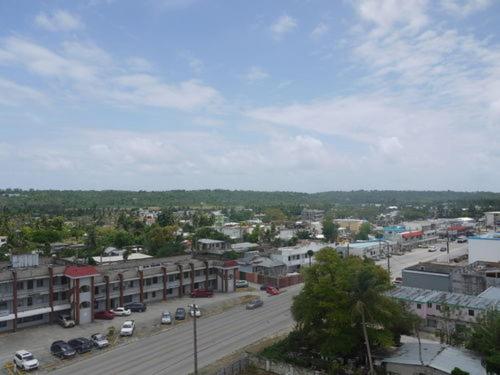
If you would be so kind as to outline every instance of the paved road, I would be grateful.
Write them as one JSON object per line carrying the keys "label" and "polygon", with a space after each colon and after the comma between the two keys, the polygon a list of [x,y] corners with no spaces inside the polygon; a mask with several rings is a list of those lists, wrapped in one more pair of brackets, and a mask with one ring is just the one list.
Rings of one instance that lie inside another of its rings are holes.
{"label": "paved road", "polygon": [[[400,277],[403,269],[421,262],[431,261],[446,262],[448,261],[446,252],[440,252],[439,250],[435,252],[428,252],[428,249],[418,248],[399,256],[395,255],[390,258],[391,274],[393,278]],[[467,253],[468,247],[468,243],[462,243],[450,242],[450,260],[463,255]],[[376,263],[386,268],[387,266],[387,260],[376,261]],[[445,241],[443,242],[439,242],[435,245],[438,249],[447,245]]]}
{"label": "paved road", "polygon": [[[110,351],[84,359],[52,372],[54,374],[101,374],[110,373],[124,375],[142,375],[157,374],[184,375],[193,371],[193,338],[192,323],[175,326],[170,330],[131,343]],[[251,311],[247,311],[244,306],[235,307],[220,314],[199,319],[198,327],[199,369],[251,343],[283,330],[290,328],[293,323],[290,311],[292,297],[298,293],[301,285],[289,289],[280,295],[264,298],[264,307]]]}

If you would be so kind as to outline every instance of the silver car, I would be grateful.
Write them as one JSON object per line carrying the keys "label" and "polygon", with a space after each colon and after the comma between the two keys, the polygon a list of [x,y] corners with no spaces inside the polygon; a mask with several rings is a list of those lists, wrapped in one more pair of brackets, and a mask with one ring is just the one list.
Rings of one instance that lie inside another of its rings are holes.
{"label": "silver car", "polygon": [[171,313],[169,311],[165,311],[162,313],[161,320],[161,324],[171,324],[173,319]]}
{"label": "silver car", "polygon": [[257,308],[263,306],[263,301],[259,298],[258,298],[251,301],[246,305],[246,309],[248,310],[252,310]]}

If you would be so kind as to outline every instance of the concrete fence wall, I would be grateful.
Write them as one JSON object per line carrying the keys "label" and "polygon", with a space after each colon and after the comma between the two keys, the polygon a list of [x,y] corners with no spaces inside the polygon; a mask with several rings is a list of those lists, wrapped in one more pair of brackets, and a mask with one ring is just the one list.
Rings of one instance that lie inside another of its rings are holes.
{"label": "concrete fence wall", "polygon": [[318,371],[302,368],[287,363],[281,362],[276,362],[257,356],[252,355],[248,357],[249,359],[249,363],[254,366],[260,369],[274,373],[278,375],[320,375],[325,373]]}

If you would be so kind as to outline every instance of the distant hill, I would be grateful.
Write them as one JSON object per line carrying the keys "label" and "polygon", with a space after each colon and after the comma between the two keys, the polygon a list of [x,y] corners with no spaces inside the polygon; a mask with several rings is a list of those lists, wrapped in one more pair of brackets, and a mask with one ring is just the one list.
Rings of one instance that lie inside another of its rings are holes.
{"label": "distant hill", "polygon": [[357,206],[363,204],[402,205],[405,204],[460,203],[465,206],[472,203],[480,202],[494,206],[500,205],[500,193],[486,192],[423,191],[382,191],[376,190],[334,191],[308,194],[304,193],[279,191],[273,192],[230,190],[197,190],[145,191],[120,191],[116,190],[96,191],[42,190],[28,190],[9,189],[0,191],[0,208],[12,210],[59,212],[70,209],[109,208],[134,208],[155,206],[162,207],[172,206],[183,207],[200,207],[245,206],[254,207],[277,206],[300,206],[321,207],[337,205]]}

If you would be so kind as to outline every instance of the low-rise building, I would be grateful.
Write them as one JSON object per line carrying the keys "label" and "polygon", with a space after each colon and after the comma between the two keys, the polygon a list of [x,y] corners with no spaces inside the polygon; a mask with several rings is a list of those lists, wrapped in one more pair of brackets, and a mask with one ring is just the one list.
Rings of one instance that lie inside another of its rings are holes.
{"label": "low-rise building", "polygon": [[485,225],[489,228],[495,230],[500,227],[500,211],[492,211],[490,212],[485,212]]}
{"label": "low-rise building", "polygon": [[361,241],[350,243],[340,245],[336,246],[336,250],[343,256],[353,256],[364,257],[376,260],[382,258],[386,253],[391,251],[390,246],[386,242],[374,240],[375,241]]}
{"label": "low-rise building", "polygon": [[260,255],[258,251],[251,251],[246,253],[244,257],[238,260],[239,269],[241,277],[246,280],[248,279],[245,274],[259,274],[267,276],[276,277],[286,276],[288,267],[284,262],[265,256]]}
{"label": "low-rise building", "polygon": [[301,216],[302,220],[311,222],[318,221],[322,221],[325,213],[324,210],[314,209],[306,209],[306,208],[302,210]]}
{"label": "low-rise building", "polygon": [[242,242],[240,243],[232,244],[231,247],[232,250],[240,253],[245,252],[259,248],[259,244],[247,242]]}
{"label": "low-rise building", "polygon": [[178,257],[145,259],[96,266],[41,263],[37,266],[17,268],[3,266],[0,270],[0,332],[46,323],[52,322],[57,314],[64,313],[70,314],[77,324],[92,322],[95,311],[107,310],[132,302],[149,302],[165,300],[175,297],[181,297],[198,288],[208,288],[223,292],[230,292],[234,291],[238,265],[235,261],[201,260],[182,256]]}
{"label": "low-rise building", "polygon": [[460,271],[462,267],[455,265],[444,263],[423,262],[406,268],[402,270],[402,284],[403,286],[449,292],[453,292],[452,274]]}
{"label": "low-rise building", "polygon": [[287,247],[281,247],[273,251],[270,256],[272,260],[273,259],[283,263],[287,265],[288,272],[294,272],[298,271],[301,267],[310,263],[314,263],[314,255],[310,258],[308,254],[310,250],[315,254],[320,250],[326,247],[330,247],[334,248],[335,244],[331,243],[327,244],[319,242],[305,242],[307,243],[302,243],[295,246]]}
{"label": "low-rise building", "polygon": [[231,250],[230,244],[225,241],[220,240],[206,239],[199,239],[197,242],[197,251],[200,253],[206,253],[218,255],[222,255],[223,253]]}
{"label": "low-rise building", "polygon": [[380,360],[382,366],[388,375],[413,375],[417,374],[436,375],[451,375],[453,370],[457,368],[471,375],[487,375],[486,369],[482,365],[482,361],[480,357],[473,352],[460,348],[448,346],[439,343],[426,341],[420,344],[417,342],[410,342],[404,343],[388,356]]}
{"label": "low-rise building", "polygon": [[463,326],[471,323],[475,323],[485,312],[492,309],[496,310],[500,310],[500,300],[457,293],[450,293],[441,291],[401,286],[388,291],[387,295],[404,303],[408,309],[419,316],[423,321],[423,328],[432,331],[438,331],[451,332],[456,329],[459,325]]}
{"label": "low-rise building", "polygon": [[354,234],[358,233],[360,228],[362,224],[363,224],[368,222],[366,220],[358,219],[335,219],[334,222],[336,224],[340,227],[345,228],[346,231],[352,234]]}
{"label": "low-rise building", "polygon": [[477,261],[494,262],[500,262],[500,232],[491,232],[486,234],[477,236],[469,237],[468,242],[469,252],[468,250],[468,255],[469,265]]}

